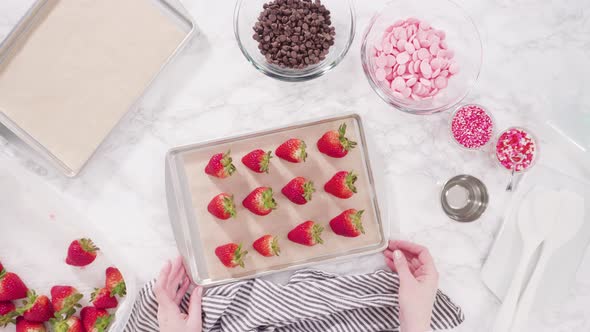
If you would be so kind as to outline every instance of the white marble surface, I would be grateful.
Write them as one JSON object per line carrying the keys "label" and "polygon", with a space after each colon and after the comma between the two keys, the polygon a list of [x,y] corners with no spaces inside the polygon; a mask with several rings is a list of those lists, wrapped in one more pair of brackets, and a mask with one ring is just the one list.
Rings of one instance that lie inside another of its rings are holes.
{"label": "white marble surface", "polygon": [[[465,310],[467,320],[457,331],[489,331],[499,303],[482,282],[479,273],[500,223],[507,195],[502,191],[507,178],[485,154],[468,154],[456,148],[447,139],[448,114],[420,117],[403,114],[388,107],[371,90],[362,72],[359,54],[360,36],[372,13],[383,5],[383,0],[357,1],[358,20],[357,37],[350,53],[338,67],[323,77],[307,83],[292,84],[275,81],[260,74],[243,58],[234,39],[232,27],[233,1],[184,0],[185,4],[201,28],[203,36],[194,41],[142,102],[138,110],[128,115],[106,141],[81,175],[75,179],[67,179],[25,150],[9,134],[6,142],[0,141],[0,172],[7,167],[19,174],[35,173],[40,181],[55,187],[66,202],[84,211],[93,227],[108,235],[126,257],[142,282],[154,277],[164,260],[177,254],[168,219],[164,188],[163,156],[169,148],[183,144],[282,125],[295,121],[344,112],[358,112],[364,117],[367,127],[377,139],[377,150],[386,157],[388,180],[396,189],[403,236],[426,245],[431,249],[441,274],[441,287]],[[484,44],[484,64],[478,86],[467,98],[492,108],[500,127],[515,125],[533,126],[548,114],[579,118],[581,124],[588,124],[589,95],[590,57],[590,6],[586,0],[557,1],[507,0],[458,0],[473,16],[481,32]],[[486,182],[492,195],[489,211],[478,222],[462,225],[451,222],[440,211],[435,200],[439,184],[452,176],[464,172],[477,176]],[[565,303],[555,303],[553,309],[531,331],[590,331],[590,255],[588,251]],[[0,38],[5,36],[31,0],[1,0],[0,5]],[[367,272],[383,267],[381,256],[375,255],[334,266],[320,266],[327,270],[351,273]],[[6,220],[0,220],[2,231],[9,231]],[[586,173],[574,164],[572,172]]]}

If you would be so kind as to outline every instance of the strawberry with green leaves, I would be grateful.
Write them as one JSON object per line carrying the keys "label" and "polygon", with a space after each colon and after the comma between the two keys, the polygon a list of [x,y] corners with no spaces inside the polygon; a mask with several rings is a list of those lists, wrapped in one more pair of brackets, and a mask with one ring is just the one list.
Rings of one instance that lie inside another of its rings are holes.
{"label": "strawberry with green leaves", "polygon": [[85,307],[80,311],[81,320],[86,332],[105,332],[107,331],[113,317],[104,309],[99,309],[92,307]]}
{"label": "strawberry with green leaves", "polygon": [[322,226],[312,221],[305,221],[296,227],[288,233],[288,239],[293,242],[307,246],[313,246],[317,244],[323,244],[323,239],[322,241],[321,235],[324,229]]}
{"label": "strawberry with green leaves", "polygon": [[243,250],[241,244],[230,243],[218,247],[215,249],[215,253],[224,266],[231,268],[239,266],[244,268],[244,259],[248,252]]}
{"label": "strawberry with green leaves", "polygon": [[88,238],[82,238],[73,241],[70,245],[67,253],[66,262],[68,265],[81,267],[86,266],[90,264],[96,259],[99,248],[95,246],[92,240]]}
{"label": "strawberry with green leaves", "polygon": [[334,130],[326,132],[318,141],[317,144],[319,151],[331,157],[336,158],[342,158],[346,156],[350,150],[356,147],[357,143],[348,139],[346,136],[346,129],[347,127],[345,123],[343,123],[338,130]]}
{"label": "strawberry with green leaves", "polygon": [[16,318],[18,315],[15,304],[13,302],[9,301],[2,301],[4,302],[0,302],[0,327],[5,327],[10,324],[16,324]]}
{"label": "strawberry with green leaves", "polygon": [[110,290],[105,287],[100,289],[95,289],[91,296],[91,302],[95,308],[100,309],[108,309],[115,308],[119,305],[116,297],[112,296]]}
{"label": "strawberry with green leaves", "polygon": [[277,208],[277,204],[273,196],[273,192],[272,188],[266,187],[259,187],[252,191],[242,202],[243,206],[249,210],[253,213],[257,215],[264,216],[269,214],[273,210]]}
{"label": "strawberry with green leaves", "polygon": [[272,157],[272,151],[266,152],[260,149],[256,149],[243,157],[242,160],[243,164],[253,171],[257,173],[269,173],[270,160]]}
{"label": "strawberry with green leaves", "polygon": [[62,318],[66,318],[72,316],[76,312],[77,308],[81,308],[79,301],[84,297],[73,287],[65,285],[57,285],[52,287],[50,292],[52,305],[57,317]]}
{"label": "strawberry with green leaves", "polygon": [[236,218],[236,209],[233,195],[222,193],[215,196],[209,203],[207,208],[209,213],[218,218],[222,220],[226,220],[230,218]]}
{"label": "strawberry with green leaves", "polygon": [[231,154],[230,150],[226,153],[219,153],[212,156],[210,160],[205,169],[205,173],[214,177],[223,179],[228,177],[235,173],[236,169],[232,161]]}
{"label": "strawberry with green leaves", "polygon": [[52,319],[51,321],[54,332],[85,332],[82,322],[80,318],[76,316],[71,316],[64,320],[60,320]]}
{"label": "strawberry with green leaves", "polygon": [[115,267],[108,267],[105,272],[106,278],[105,286],[110,292],[110,296],[118,296],[122,297],[126,295],[126,284],[122,275],[120,271]]}
{"label": "strawberry with green leaves", "polygon": [[0,301],[10,301],[20,299],[26,297],[28,289],[19,277],[19,276],[12,272],[8,272],[4,269],[0,269]]}
{"label": "strawberry with green leaves", "polygon": [[44,323],[38,322],[32,322],[25,319],[23,316],[17,318],[16,323],[16,332],[47,332],[47,328],[46,330]]}
{"label": "strawberry with green leaves", "polygon": [[23,304],[23,306],[16,310],[21,315],[27,320],[33,322],[45,322],[52,318],[54,314],[54,310],[52,305],[48,297],[44,295],[37,295],[34,290],[28,290],[27,297]]}
{"label": "strawberry with green leaves", "polygon": [[310,201],[311,201],[313,192],[316,192],[312,181],[309,181],[303,177],[297,177],[292,179],[289,183],[282,188],[281,192],[292,202],[299,205],[303,205]]}
{"label": "strawberry with green leaves", "polygon": [[357,191],[355,184],[357,180],[357,175],[352,171],[348,172],[344,171],[340,171],[335,174],[324,186],[324,190],[329,193],[339,198],[347,199],[353,196]]}
{"label": "strawberry with green leaves", "polygon": [[280,248],[278,242],[278,238],[271,235],[265,235],[257,239],[253,244],[253,248],[262,255],[266,257],[279,256],[280,252]]}
{"label": "strawberry with green leaves", "polygon": [[360,235],[365,233],[362,222],[362,217],[364,210],[358,211],[354,209],[348,209],[337,216],[330,221],[330,226],[335,234],[347,237],[357,237]]}
{"label": "strawberry with green leaves", "polygon": [[304,141],[296,138],[293,138],[288,140],[282,144],[277,148],[275,152],[276,156],[284,160],[294,163],[298,163],[305,162],[306,158],[307,158],[306,145]]}

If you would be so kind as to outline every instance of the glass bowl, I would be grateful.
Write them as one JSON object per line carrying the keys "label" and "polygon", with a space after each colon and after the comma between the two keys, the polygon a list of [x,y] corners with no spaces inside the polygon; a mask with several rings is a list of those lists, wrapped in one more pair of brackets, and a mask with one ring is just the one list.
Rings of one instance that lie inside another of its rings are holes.
{"label": "glass bowl", "polygon": [[[390,2],[379,12],[373,16],[363,36],[361,52],[361,58],[364,71],[369,82],[374,91],[387,103],[402,111],[414,114],[431,114],[447,110],[459,103],[469,92],[474,86],[479,76],[482,62],[482,45],[480,36],[474,22],[465,10],[452,1],[448,0],[395,0]],[[444,31],[449,49],[454,51],[454,59],[459,66],[460,71],[449,79],[448,86],[429,100],[419,100],[399,98],[393,95],[387,81],[381,82],[377,80],[375,76],[374,45],[381,42],[385,29],[401,19],[407,19],[412,17],[427,22],[435,29]]]}
{"label": "glass bowl", "polygon": [[539,158],[539,141],[534,133],[530,130],[523,127],[515,126],[506,129],[500,132],[494,139],[492,155],[497,165],[499,165],[501,169],[511,172],[513,170],[504,166],[499,159],[497,153],[497,146],[500,139],[503,135],[509,131],[513,130],[517,130],[525,132],[529,135],[534,143],[535,149],[534,157],[533,157],[529,166],[521,170],[514,170],[515,174],[525,173],[536,165],[537,161]]}
{"label": "glass bowl", "polygon": [[[456,107],[453,112],[449,120],[448,126],[450,139],[454,144],[460,148],[465,151],[481,151],[486,150],[492,145],[497,142],[497,137],[494,136],[497,131],[497,125],[494,117],[487,107],[481,106],[483,105],[472,103],[467,104],[461,104]],[[460,143],[455,136],[453,132],[453,122],[458,112],[465,107],[469,107],[470,106],[475,106],[480,108],[484,110],[486,114],[490,118],[492,125],[492,129],[490,137],[488,141],[484,144],[478,147],[469,148]]]}
{"label": "glass bowl", "polygon": [[322,76],[340,63],[349,50],[354,38],[356,20],[353,0],[321,0],[322,4],[331,12],[331,21],[336,33],[335,44],[331,46],[325,59],[317,64],[301,69],[282,68],[276,65],[268,63],[258,48],[258,42],[253,39],[254,32],[253,28],[264,5],[271,0],[238,0],[234,12],[234,32],[239,46],[246,59],[257,69],[266,75],[276,79],[293,82],[307,81]]}

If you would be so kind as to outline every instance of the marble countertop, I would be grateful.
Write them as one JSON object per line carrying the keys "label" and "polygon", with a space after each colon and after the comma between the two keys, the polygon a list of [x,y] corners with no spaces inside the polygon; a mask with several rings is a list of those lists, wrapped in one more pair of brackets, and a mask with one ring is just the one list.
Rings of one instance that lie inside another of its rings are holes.
{"label": "marble countertop", "polygon": [[[448,113],[424,117],[403,114],[383,103],[369,87],[360,64],[360,36],[372,14],[384,4],[385,0],[357,1],[357,36],[350,52],[341,64],[325,76],[310,82],[293,84],[276,81],[257,72],[242,55],[234,39],[232,25],[233,1],[184,0],[184,4],[199,26],[201,33],[161,77],[141,102],[137,110],[127,116],[108,138],[78,178],[68,180],[25,149],[4,129],[0,129],[0,162],[18,174],[36,174],[38,181],[54,186],[65,201],[84,212],[94,227],[108,236],[127,257],[140,282],[154,278],[163,261],[178,254],[167,214],[164,178],[164,155],[170,147],[256,130],[285,125],[297,121],[346,112],[359,112],[376,141],[376,150],[386,158],[386,178],[396,190],[398,214],[403,237],[426,245],[432,252],[441,276],[441,287],[465,310],[467,320],[457,331],[489,331],[500,301],[481,282],[480,270],[499,227],[508,196],[504,191],[508,176],[485,154],[474,155],[459,149],[448,140]],[[585,0],[558,1],[502,0],[458,0],[474,17],[484,42],[484,63],[478,84],[466,100],[489,106],[501,127],[533,125],[548,114],[567,113],[569,109],[590,110],[590,67],[587,62],[590,55],[590,8]],[[489,210],[480,220],[469,224],[457,224],[445,217],[436,202],[437,188],[448,178],[461,173],[474,174],[486,183],[492,196]],[[587,253],[566,301],[558,304],[532,331],[590,331],[590,250]],[[360,273],[386,268],[379,254],[336,265],[326,265],[319,268],[342,273]],[[3,0],[0,4],[0,39],[6,35],[31,0]],[[287,274],[272,276],[276,281],[285,280]]]}

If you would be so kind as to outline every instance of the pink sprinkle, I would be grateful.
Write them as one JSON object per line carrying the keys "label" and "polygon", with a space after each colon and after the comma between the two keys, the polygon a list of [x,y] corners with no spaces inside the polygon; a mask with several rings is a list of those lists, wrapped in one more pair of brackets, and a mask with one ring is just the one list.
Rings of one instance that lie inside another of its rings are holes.
{"label": "pink sprinkle", "polygon": [[537,152],[536,143],[532,135],[523,129],[519,128],[510,128],[501,134],[496,144],[496,157],[502,166],[509,170],[515,169],[518,172],[522,171],[532,166],[534,160]]}
{"label": "pink sprinkle", "polygon": [[461,145],[469,149],[478,149],[486,145],[491,139],[493,131],[493,122],[486,110],[476,105],[466,105],[460,108],[454,115],[452,120],[451,127],[452,134],[455,140]]}

